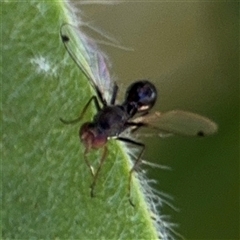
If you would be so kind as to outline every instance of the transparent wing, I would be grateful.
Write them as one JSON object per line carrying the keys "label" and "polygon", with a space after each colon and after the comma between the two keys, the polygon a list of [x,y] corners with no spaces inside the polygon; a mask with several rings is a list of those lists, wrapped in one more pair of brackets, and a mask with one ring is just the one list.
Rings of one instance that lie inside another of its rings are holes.
{"label": "transparent wing", "polygon": [[165,135],[174,134],[188,136],[205,136],[213,134],[217,131],[218,128],[216,123],[207,118],[197,114],[185,111],[178,110],[175,110],[164,113],[158,112],[144,116],[136,118],[133,122],[138,122],[151,127],[154,129],[158,130],[160,136]]}
{"label": "transparent wing", "polygon": [[105,54],[100,51],[94,41],[84,34],[81,30],[74,26],[65,22],[60,29],[60,33],[62,41],[66,49],[73,60],[83,72],[88,79],[95,90],[102,103],[105,104],[109,103],[111,96],[113,92],[113,83],[110,78],[110,75],[108,69],[107,62],[107,58]]}

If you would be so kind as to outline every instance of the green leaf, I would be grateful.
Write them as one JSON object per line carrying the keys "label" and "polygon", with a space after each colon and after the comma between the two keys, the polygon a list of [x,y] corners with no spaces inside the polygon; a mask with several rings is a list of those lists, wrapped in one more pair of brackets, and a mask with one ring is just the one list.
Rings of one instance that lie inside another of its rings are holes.
{"label": "green leaf", "polygon": [[[3,145],[2,149],[3,173],[2,184],[3,190],[2,219],[3,239],[97,239],[157,239],[158,234],[155,224],[151,218],[152,214],[144,198],[138,179],[133,176],[132,193],[135,209],[130,205],[127,196],[128,192],[127,188],[129,173],[131,166],[126,147],[114,140],[109,141],[108,145],[109,153],[100,174],[96,187],[96,198],[91,198],[89,188],[92,178],[83,158],[84,147],[80,143],[78,133],[80,125],[63,125],[58,118],[72,119],[77,117],[92,94],[88,81],[67,54],[59,36],[59,28],[63,22],[71,22],[72,18],[69,10],[62,1],[51,2],[11,2],[2,3],[3,34],[2,38],[3,68],[2,73],[3,85],[2,90],[3,134]],[[102,151],[90,151],[89,158],[94,167],[97,167]],[[94,107],[86,113],[85,120],[91,119],[95,111]]]}

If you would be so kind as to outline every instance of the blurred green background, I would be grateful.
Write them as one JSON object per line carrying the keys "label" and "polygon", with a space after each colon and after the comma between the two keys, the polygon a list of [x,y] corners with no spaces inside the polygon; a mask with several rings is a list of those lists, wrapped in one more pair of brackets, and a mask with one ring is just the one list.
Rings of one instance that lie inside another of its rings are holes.
{"label": "blurred green background", "polygon": [[178,137],[163,139],[155,137],[144,139],[147,147],[144,158],[149,161],[167,165],[171,167],[172,171],[159,170],[147,167],[149,178],[157,179],[158,184],[154,187],[174,197],[173,204],[180,210],[177,212],[168,207],[163,208],[163,213],[171,215],[171,221],[179,224],[178,231],[187,239],[239,239],[239,233],[239,44],[239,3],[235,2],[162,2],[136,2],[104,5],[100,4],[90,5],[76,5],[83,13],[83,19],[88,22],[111,35],[123,45],[134,49],[134,51],[125,51],[109,47],[104,47],[111,59],[113,75],[121,88],[119,95],[123,94],[129,83],[137,79],[147,78],[156,84],[159,94],[159,100],[154,110],[166,111],[173,109],[181,109],[199,113],[212,119],[218,123],[220,129],[216,135],[203,139]]}

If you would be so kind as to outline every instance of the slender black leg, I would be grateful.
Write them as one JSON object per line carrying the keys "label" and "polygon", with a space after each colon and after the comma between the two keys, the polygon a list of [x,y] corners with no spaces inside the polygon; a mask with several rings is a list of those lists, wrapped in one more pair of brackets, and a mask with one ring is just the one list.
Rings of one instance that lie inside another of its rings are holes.
{"label": "slender black leg", "polygon": [[147,127],[148,125],[148,124],[140,122],[128,122],[124,125],[127,125],[125,127],[127,128],[132,127],[131,132],[131,133],[136,132],[139,128],[143,127]]}
{"label": "slender black leg", "polygon": [[141,149],[141,150],[134,164],[129,173],[128,190],[128,195],[130,204],[134,207],[135,207],[135,205],[132,200],[131,197],[131,185],[132,175],[137,166],[139,165],[141,161],[141,157],[145,149],[145,145],[143,143],[137,142],[128,138],[120,137],[118,137],[117,140],[124,141],[122,142],[129,143],[135,145],[142,148]]}
{"label": "slender black leg", "polygon": [[90,187],[91,188],[91,192],[90,193],[91,197],[94,197],[94,190],[99,174],[100,171],[103,164],[106,159],[107,153],[108,151],[106,145],[103,150],[103,152],[99,165],[95,174],[94,173],[93,181]]}
{"label": "slender black leg", "polygon": [[65,124],[72,124],[76,123],[80,121],[84,115],[91,102],[94,101],[95,106],[98,112],[99,111],[100,111],[101,108],[100,107],[98,100],[96,96],[92,96],[87,103],[81,113],[79,117],[76,119],[68,121],[61,118],[60,117],[60,121],[64,123]]}
{"label": "slender black leg", "polygon": [[118,87],[116,83],[114,81],[113,92],[111,98],[110,104],[113,105],[115,104],[115,102],[117,95],[118,91]]}

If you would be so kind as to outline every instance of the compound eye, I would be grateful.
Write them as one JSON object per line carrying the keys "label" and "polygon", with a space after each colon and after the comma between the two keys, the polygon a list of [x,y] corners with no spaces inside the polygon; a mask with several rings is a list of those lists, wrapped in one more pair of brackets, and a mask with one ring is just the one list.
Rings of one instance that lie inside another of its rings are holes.
{"label": "compound eye", "polygon": [[147,111],[153,107],[156,101],[157,97],[157,91],[154,85],[153,84],[146,80],[140,80],[142,81],[138,81],[130,85],[126,93],[125,99],[125,103],[126,103],[138,106],[137,107],[137,112],[142,112]]}

